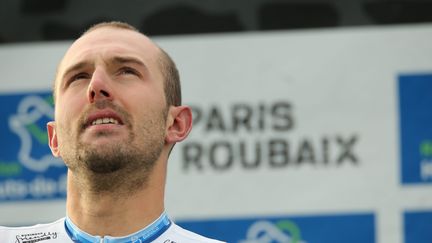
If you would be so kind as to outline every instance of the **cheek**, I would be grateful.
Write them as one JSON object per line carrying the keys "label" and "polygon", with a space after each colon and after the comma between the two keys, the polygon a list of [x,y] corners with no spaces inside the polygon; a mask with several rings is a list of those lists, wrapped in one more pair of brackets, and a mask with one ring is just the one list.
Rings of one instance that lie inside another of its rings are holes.
{"label": "cheek", "polygon": [[143,88],[129,89],[129,92],[124,92],[128,94],[123,96],[122,95],[122,99],[121,103],[123,103],[127,109],[133,111],[132,114],[137,113],[145,113],[150,112],[154,114],[160,112],[166,108],[166,100],[164,91],[158,88],[152,87],[148,87],[145,89]]}
{"label": "cheek", "polygon": [[165,129],[166,125],[166,119],[167,111],[166,107],[165,102],[161,102],[158,100],[152,100],[148,99],[144,100],[142,99],[133,103],[129,103],[129,108],[126,108],[128,113],[130,114],[136,127],[140,129],[144,127],[147,131],[150,127],[151,132],[156,132],[156,131],[160,132],[160,129]]}
{"label": "cheek", "polygon": [[81,98],[79,100],[78,96],[70,97],[66,96],[63,96],[61,100],[56,100],[58,101],[55,107],[55,119],[58,124],[63,128],[70,128],[71,124],[80,118],[80,114],[85,106],[85,100]]}

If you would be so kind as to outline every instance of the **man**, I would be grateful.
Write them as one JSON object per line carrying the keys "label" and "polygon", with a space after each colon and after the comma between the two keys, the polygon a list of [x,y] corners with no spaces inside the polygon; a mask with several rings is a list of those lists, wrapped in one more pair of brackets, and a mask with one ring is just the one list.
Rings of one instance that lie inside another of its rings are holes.
{"label": "man", "polygon": [[50,224],[18,228],[0,228],[0,243],[31,242],[156,242],[165,243],[218,242],[185,230],[174,224],[167,216],[164,210],[164,191],[168,156],[175,143],[185,139],[191,130],[192,118],[190,107],[181,105],[180,85],[177,69],[168,55],[147,37],[129,25],[117,22],[99,24],[91,28],[72,44],[59,64],[53,90],[55,99],[55,121],[47,123],[49,145],[54,156],[62,158],[68,168],[67,205],[67,217]]}

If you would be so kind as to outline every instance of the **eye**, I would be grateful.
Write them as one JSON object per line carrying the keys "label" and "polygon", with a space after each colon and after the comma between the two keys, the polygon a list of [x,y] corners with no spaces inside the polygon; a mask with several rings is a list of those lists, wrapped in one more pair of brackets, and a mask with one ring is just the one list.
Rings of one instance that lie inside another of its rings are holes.
{"label": "eye", "polygon": [[128,67],[123,67],[119,70],[119,74],[122,75],[131,75],[140,76],[140,73],[136,70],[134,68]]}
{"label": "eye", "polygon": [[89,79],[90,77],[91,76],[87,73],[81,72],[83,73],[79,73],[75,75],[74,75],[70,78],[69,83],[80,80],[85,79]]}

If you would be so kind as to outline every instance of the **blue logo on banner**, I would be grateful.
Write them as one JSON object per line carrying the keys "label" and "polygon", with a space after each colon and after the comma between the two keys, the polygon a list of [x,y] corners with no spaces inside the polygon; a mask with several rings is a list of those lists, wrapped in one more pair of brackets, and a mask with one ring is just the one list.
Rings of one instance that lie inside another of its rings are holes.
{"label": "blue logo on banner", "polygon": [[46,123],[54,118],[54,114],[53,103],[51,93],[45,92],[43,93],[11,94],[6,94],[0,95],[0,131],[0,143],[2,147],[0,151],[0,201],[59,198],[64,198],[66,194],[66,168],[62,161],[53,157],[48,146],[48,140],[46,130]]}
{"label": "blue logo on banner", "polygon": [[366,243],[375,243],[375,220],[373,214],[355,214],[353,215],[328,215],[314,216],[292,217],[282,217],[243,219],[210,220],[200,221],[183,221],[177,222],[180,226],[208,237],[219,239],[232,243],[334,243]]}
{"label": "blue logo on banner", "polygon": [[408,183],[432,183],[432,92],[432,74],[426,74],[422,75],[401,75],[399,78],[399,90],[400,126],[401,134],[400,138],[401,148],[401,180],[403,184]]}
{"label": "blue logo on banner", "polygon": [[427,212],[404,212],[404,226],[405,238],[404,243],[430,243],[432,238],[432,211]]}

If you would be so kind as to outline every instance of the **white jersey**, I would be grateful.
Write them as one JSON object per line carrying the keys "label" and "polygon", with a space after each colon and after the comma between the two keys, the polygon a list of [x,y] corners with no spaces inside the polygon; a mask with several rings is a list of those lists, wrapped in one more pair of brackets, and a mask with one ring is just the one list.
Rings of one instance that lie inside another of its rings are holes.
{"label": "white jersey", "polygon": [[82,231],[71,222],[69,218],[63,218],[52,223],[46,224],[40,224],[28,227],[0,227],[0,242],[3,243],[145,243],[149,242],[158,243],[222,243],[222,242],[204,237],[186,230],[173,223],[164,213],[161,217],[156,220],[150,225],[140,231],[124,237],[113,237],[107,236],[103,237],[90,235]]}

